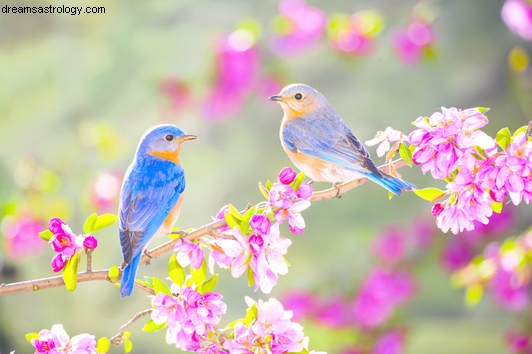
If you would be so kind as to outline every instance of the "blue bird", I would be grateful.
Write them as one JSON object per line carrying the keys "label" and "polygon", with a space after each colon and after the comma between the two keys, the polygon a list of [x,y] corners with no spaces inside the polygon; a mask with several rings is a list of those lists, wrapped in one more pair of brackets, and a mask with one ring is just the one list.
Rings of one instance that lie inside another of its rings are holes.
{"label": "blue bird", "polygon": [[281,143],[285,152],[297,168],[314,181],[329,182],[335,184],[361,178],[366,178],[378,184],[394,194],[398,195],[404,190],[410,190],[414,188],[412,184],[381,172],[375,165],[366,149],[329,104],[327,100],[320,92],[305,84],[292,84],[283,88],[278,95],[271,96],[270,100],[279,102],[283,110],[284,114],[280,130]]}
{"label": "blue bird", "polygon": [[179,156],[183,142],[197,138],[193,135],[186,135],[174,125],[160,125],[154,127],[146,132],[139,143],[135,156],[125,175],[121,189],[119,207],[119,233],[124,263],[120,291],[122,297],[131,295],[134,286],[136,274],[143,251],[147,246],[152,237],[158,232],[170,233],[178,217],[182,201],[182,194],[185,188],[185,174]]}

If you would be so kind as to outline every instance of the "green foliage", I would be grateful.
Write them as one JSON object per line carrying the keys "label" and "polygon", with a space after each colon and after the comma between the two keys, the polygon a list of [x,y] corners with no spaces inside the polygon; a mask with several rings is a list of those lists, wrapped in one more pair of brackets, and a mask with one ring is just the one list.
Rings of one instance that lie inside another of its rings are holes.
{"label": "green foliage", "polygon": [[213,276],[198,286],[197,291],[201,294],[206,294],[213,291],[215,288],[219,278],[219,274],[214,274]]}
{"label": "green foliage", "polygon": [[465,295],[465,301],[467,306],[472,307],[478,304],[482,298],[483,294],[483,288],[481,284],[475,283],[467,287]]}
{"label": "green foliage", "polygon": [[410,167],[414,166],[413,165],[412,156],[412,152],[410,148],[403,142],[399,145],[399,153],[403,161]]}
{"label": "green foliage", "polygon": [[147,332],[153,332],[161,329],[166,327],[166,323],[158,324],[157,324],[152,320],[150,320],[143,326],[142,331]]}
{"label": "green foliage", "polygon": [[45,241],[48,242],[51,238],[53,235],[53,233],[49,230],[48,229],[40,232],[39,233],[39,237]]}
{"label": "green foliage", "polygon": [[97,342],[96,349],[98,354],[103,354],[108,352],[110,348],[110,340],[106,337],[100,337]]}
{"label": "green foliage", "polygon": [[439,189],[431,187],[427,188],[419,189],[413,189],[414,194],[421,198],[425,200],[431,201],[431,202],[436,200],[444,196],[445,192]]}
{"label": "green foliage", "polygon": [[83,228],[85,234],[90,234],[96,232],[114,224],[118,219],[117,215],[111,214],[103,214],[99,216],[95,213],[86,218]]}
{"label": "green foliage", "polygon": [[185,271],[177,261],[175,254],[173,254],[170,258],[168,264],[168,274],[171,280],[176,284],[180,286],[181,286],[185,283],[186,275]]}
{"label": "green foliage", "polygon": [[508,127],[503,128],[497,132],[496,137],[496,141],[499,146],[504,150],[506,150],[507,146],[510,144],[511,140],[511,135],[510,131]]}
{"label": "green foliage", "polygon": [[207,266],[205,258],[202,264],[199,269],[195,269],[194,267],[190,266],[191,272],[191,278],[193,283],[197,285],[203,284],[205,282],[207,275]]}
{"label": "green foliage", "polygon": [[33,339],[37,339],[39,338],[39,334],[35,332],[30,332],[25,335],[26,340],[27,340],[30,344]]}
{"label": "green foliage", "polygon": [[156,294],[163,293],[167,295],[171,295],[170,289],[168,287],[163,281],[156,277],[153,277],[151,278],[152,282],[152,286],[155,293]]}
{"label": "green foliage", "polygon": [[496,213],[501,213],[503,208],[503,203],[501,202],[495,202],[491,205],[491,209]]}
{"label": "green foliage", "polygon": [[293,182],[292,181],[292,186],[294,190],[295,192],[296,190],[296,193],[299,188],[305,177],[304,173],[302,172],[301,172],[297,174]]}
{"label": "green foliage", "polygon": [[77,281],[77,272],[80,258],[80,254],[81,253],[77,252],[69,259],[64,269],[63,274],[63,278],[66,288],[70,291],[74,291],[76,287]]}
{"label": "green foliage", "polygon": [[526,132],[527,128],[527,126],[522,126],[516,130],[513,134],[512,137],[512,141],[519,133],[524,132],[522,133]]}
{"label": "green foliage", "polygon": [[108,272],[108,277],[112,282],[117,281],[120,275],[120,271],[118,266],[116,265],[112,265],[114,266],[111,266]]}
{"label": "green foliage", "polygon": [[258,309],[256,303],[255,303],[247,309],[245,318],[243,323],[247,326],[248,326],[257,319],[258,315]]}

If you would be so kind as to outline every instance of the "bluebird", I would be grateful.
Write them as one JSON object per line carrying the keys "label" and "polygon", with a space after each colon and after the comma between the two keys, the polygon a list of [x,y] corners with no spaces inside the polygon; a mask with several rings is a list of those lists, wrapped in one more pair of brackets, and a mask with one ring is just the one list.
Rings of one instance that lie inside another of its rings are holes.
{"label": "bluebird", "polygon": [[329,182],[335,185],[351,180],[365,177],[397,195],[404,190],[410,190],[414,188],[412,184],[381,172],[375,165],[366,149],[329,104],[326,98],[320,92],[305,84],[292,84],[283,88],[278,95],[271,96],[270,100],[279,102],[284,112],[280,130],[280,136],[282,147],[294,165],[312,180],[320,182]]}
{"label": "bluebird", "polygon": [[185,174],[179,156],[183,142],[197,138],[193,135],[186,135],[174,125],[158,125],[147,131],[142,138],[139,144],[134,158],[125,175],[121,189],[119,207],[119,233],[124,262],[120,290],[122,297],[131,295],[134,286],[136,274],[143,251],[153,236],[159,232],[169,233],[178,217],[182,201],[182,195],[185,188]]}

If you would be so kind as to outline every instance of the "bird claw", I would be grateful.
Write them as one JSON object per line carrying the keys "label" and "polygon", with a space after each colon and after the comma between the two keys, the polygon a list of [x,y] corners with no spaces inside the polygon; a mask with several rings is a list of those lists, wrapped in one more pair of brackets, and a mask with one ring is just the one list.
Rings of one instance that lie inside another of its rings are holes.
{"label": "bird claw", "polygon": [[180,238],[186,235],[188,233],[182,230],[178,230],[180,231],[173,231],[168,234],[173,235],[177,235],[176,239],[177,238]]}
{"label": "bird claw", "polygon": [[151,261],[152,257],[148,250],[144,250],[143,253],[143,255],[147,258],[146,265],[149,265]]}
{"label": "bird claw", "polygon": [[336,193],[335,198],[341,199],[342,196],[341,191],[341,187],[340,189],[341,183],[337,182],[332,184],[332,187],[336,189]]}

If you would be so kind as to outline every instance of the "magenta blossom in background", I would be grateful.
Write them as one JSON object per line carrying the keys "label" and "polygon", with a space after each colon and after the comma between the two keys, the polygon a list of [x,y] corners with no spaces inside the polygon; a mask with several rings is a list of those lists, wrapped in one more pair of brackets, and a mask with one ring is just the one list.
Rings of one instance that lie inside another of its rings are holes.
{"label": "magenta blossom in background", "polygon": [[276,19],[277,34],[270,44],[273,51],[281,55],[297,54],[306,51],[317,43],[321,38],[324,32],[327,20],[324,12],[317,8],[308,6],[305,0],[281,0],[279,7],[280,14]]}
{"label": "magenta blossom in background", "polygon": [[523,353],[524,354],[528,354],[532,353],[532,337],[523,332],[513,331],[515,330],[509,330],[505,336],[506,342],[509,348],[511,353],[519,354]]}
{"label": "magenta blossom in background", "polygon": [[39,232],[45,227],[42,221],[30,214],[23,214],[18,216],[9,216],[5,218],[2,224],[2,232],[4,235],[5,250],[9,257],[15,260],[29,256],[36,255],[42,252],[45,246],[39,236]]}
{"label": "magenta blossom in background", "polygon": [[303,318],[308,316],[312,316],[315,312],[318,304],[318,300],[315,295],[310,292],[301,290],[299,291],[291,291],[287,293],[282,296],[282,302],[285,308],[293,312],[293,318],[295,321],[299,321]]}
{"label": "magenta blossom in background", "polygon": [[504,22],[508,27],[512,31],[520,36],[525,40],[532,41],[532,2],[525,0],[506,0],[501,11],[501,15]]}
{"label": "magenta blossom in background", "polygon": [[117,206],[118,195],[121,187],[121,178],[119,175],[112,172],[106,172],[99,174],[94,182],[90,187],[89,192],[89,200],[91,205],[100,213],[108,212],[116,210]]}
{"label": "magenta blossom in background", "polygon": [[392,46],[399,59],[404,63],[408,65],[414,65],[418,63],[424,54],[434,43],[434,32],[431,24],[421,19],[414,19],[408,24],[406,28],[397,30],[391,34]]}
{"label": "magenta blossom in background", "polygon": [[319,304],[316,310],[314,317],[319,324],[333,328],[340,328],[345,326],[349,324],[350,320],[348,305],[346,299],[340,296],[334,296]]}
{"label": "magenta blossom in background", "polygon": [[336,15],[331,18],[329,24],[329,40],[331,47],[340,53],[350,55],[365,56],[371,54],[375,48],[374,38],[379,30],[381,20],[379,15],[374,11],[363,11],[350,16],[344,15]]}
{"label": "magenta blossom in background", "polygon": [[162,79],[159,83],[159,89],[162,94],[166,97],[170,107],[174,113],[178,114],[182,112],[186,107],[190,105],[191,101],[191,94],[189,86],[183,81],[177,78],[169,77]]}
{"label": "magenta blossom in background", "polygon": [[216,63],[215,81],[212,89],[207,95],[203,104],[203,114],[208,120],[216,121],[233,116],[243,104],[245,99],[252,89],[256,79],[259,59],[255,36],[249,31],[242,29],[238,29],[218,40],[215,57]]}
{"label": "magenta blossom in background", "polygon": [[453,238],[447,242],[446,247],[441,256],[441,262],[444,268],[449,272],[453,272],[467,265],[473,258],[475,254],[473,249],[471,245],[465,237],[460,236]]}
{"label": "magenta blossom in background", "polygon": [[86,333],[80,334],[70,338],[62,324],[54,324],[50,330],[46,329],[41,330],[38,334],[38,339],[32,339],[31,342],[35,349],[35,353],[64,354],[62,353],[83,354],[96,354],[96,340],[94,336]]}
{"label": "magenta blossom in background", "polygon": [[388,263],[397,263],[403,258],[406,252],[407,240],[406,235],[402,229],[397,226],[391,226],[382,234],[377,237],[373,243],[373,253],[381,260]]}
{"label": "magenta blossom in background", "polygon": [[356,296],[353,306],[353,314],[356,321],[361,327],[372,328],[379,326],[387,320],[397,306],[403,303],[409,299],[414,295],[415,289],[414,279],[407,273],[393,271],[380,268],[374,268],[368,275],[362,284]]}
{"label": "magenta blossom in background", "polygon": [[399,330],[393,330],[386,333],[378,339],[377,343],[376,343],[372,352],[374,354],[400,354],[404,353],[404,334]]}

